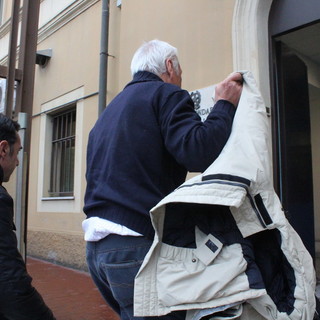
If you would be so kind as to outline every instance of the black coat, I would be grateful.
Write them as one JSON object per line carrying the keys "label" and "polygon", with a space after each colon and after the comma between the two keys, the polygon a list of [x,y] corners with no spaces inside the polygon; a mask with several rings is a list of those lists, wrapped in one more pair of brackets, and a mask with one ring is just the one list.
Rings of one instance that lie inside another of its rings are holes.
{"label": "black coat", "polygon": [[2,169],[0,166],[0,320],[4,319],[11,320],[51,320],[55,319],[51,311],[46,305],[42,298],[35,288],[31,285],[32,279],[27,272],[25,263],[17,248],[17,241],[13,219],[13,200],[6,190],[2,185]]}

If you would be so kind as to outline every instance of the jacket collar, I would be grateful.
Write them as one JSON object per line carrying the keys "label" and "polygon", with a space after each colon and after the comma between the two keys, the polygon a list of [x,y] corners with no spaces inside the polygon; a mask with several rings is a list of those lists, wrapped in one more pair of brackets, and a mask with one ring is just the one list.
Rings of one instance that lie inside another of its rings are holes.
{"label": "jacket collar", "polygon": [[0,164],[0,185],[2,185],[4,174],[3,170]]}
{"label": "jacket collar", "polygon": [[141,82],[154,81],[159,81],[163,82],[163,80],[158,76],[150,72],[146,71],[140,71],[136,73],[135,73],[133,77],[133,80],[126,85],[128,86],[137,83]]}

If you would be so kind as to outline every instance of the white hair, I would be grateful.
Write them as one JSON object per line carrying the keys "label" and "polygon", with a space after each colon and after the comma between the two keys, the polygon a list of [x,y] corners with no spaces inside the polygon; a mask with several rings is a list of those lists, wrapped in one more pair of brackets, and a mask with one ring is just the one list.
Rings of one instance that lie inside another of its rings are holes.
{"label": "white hair", "polygon": [[166,60],[170,58],[173,62],[174,71],[178,72],[179,70],[178,52],[176,48],[170,45],[169,43],[155,39],[151,41],[144,43],[135,53],[132,59],[131,66],[131,70],[132,76],[139,71],[148,71],[157,75],[160,76],[166,72]]}

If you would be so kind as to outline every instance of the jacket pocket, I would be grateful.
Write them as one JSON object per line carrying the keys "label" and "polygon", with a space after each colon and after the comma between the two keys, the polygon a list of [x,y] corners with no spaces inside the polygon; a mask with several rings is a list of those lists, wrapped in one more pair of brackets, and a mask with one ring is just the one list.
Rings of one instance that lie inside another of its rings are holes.
{"label": "jacket pocket", "polygon": [[245,271],[247,267],[247,263],[243,256],[240,244],[233,244],[229,246],[223,246],[220,241],[210,234],[207,237],[196,229],[197,239],[197,248],[193,249],[176,247],[162,243],[162,247],[158,261],[157,270],[157,289],[160,302],[167,306],[175,306],[180,304],[205,302],[213,299],[231,295],[244,290],[248,290],[248,283]]}

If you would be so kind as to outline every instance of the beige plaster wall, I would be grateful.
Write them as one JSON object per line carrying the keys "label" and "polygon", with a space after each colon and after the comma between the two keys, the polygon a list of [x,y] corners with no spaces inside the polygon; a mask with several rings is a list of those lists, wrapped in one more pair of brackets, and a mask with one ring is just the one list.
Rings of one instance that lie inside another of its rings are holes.
{"label": "beige plaster wall", "polygon": [[[57,200],[54,204],[57,212],[47,212],[39,211],[39,196],[37,185],[39,170],[39,145],[43,137],[39,135],[41,122],[40,112],[43,105],[77,88],[83,88],[84,96],[98,91],[101,7],[100,1],[50,36],[39,43],[38,50],[52,48],[54,54],[46,68],[36,67],[35,87],[30,170],[28,231],[28,254],[78,268],[85,269],[85,253],[81,222],[85,217],[82,210],[85,187],[85,159],[87,136],[97,118],[98,104],[98,96],[83,100],[84,116],[82,122],[81,160],[82,164],[80,172],[81,178],[81,205],[78,211],[67,211],[64,202]],[[121,9],[117,7],[116,1],[110,0],[109,47],[107,98],[109,102],[131,78],[130,69],[131,58],[135,50],[145,41],[157,38],[169,42],[178,48],[183,72],[183,87],[188,90],[204,87],[222,80],[232,71],[232,20],[234,0],[215,1],[209,0],[202,0],[200,5],[199,0],[122,0]]]}
{"label": "beige plaster wall", "polygon": [[28,231],[27,248],[28,254],[34,257],[55,263],[85,271],[88,270],[85,260],[85,243],[81,235],[72,235],[64,233],[53,232],[33,231]]}
{"label": "beige plaster wall", "polygon": [[155,38],[166,41],[178,48],[180,61],[183,71],[183,87],[188,90],[204,87],[219,81],[232,71],[232,21],[233,9],[235,1],[231,0],[218,1],[206,0],[199,1],[193,0],[137,0],[133,1],[123,0],[121,12],[121,24],[120,47],[121,56],[120,69],[121,78],[119,85],[123,86],[131,76],[129,69],[132,56],[135,50],[144,42]]}
{"label": "beige plaster wall", "polygon": [[[84,189],[85,191],[85,155],[88,133],[97,118],[98,110],[98,96],[96,95],[81,101],[83,112],[83,117],[79,123],[80,125],[81,139],[78,135],[79,150],[81,165],[76,175],[80,175],[80,194],[76,194],[76,200],[63,200],[51,201],[55,212],[48,211],[44,212],[39,210],[39,204],[42,196],[38,189],[38,179],[40,163],[39,157],[40,143],[43,138],[40,134],[41,116],[42,106],[80,88],[84,96],[97,93],[99,82],[98,76],[99,72],[100,26],[101,9],[100,2],[98,2],[38,44],[38,50],[51,48],[53,52],[51,60],[45,68],[36,65],[33,118],[32,125],[29,193],[28,212],[28,243],[27,250],[28,254],[34,256],[81,269],[85,269],[85,246],[81,226],[81,222],[85,217],[82,211]],[[69,210],[70,202],[80,201],[77,211]]]}

